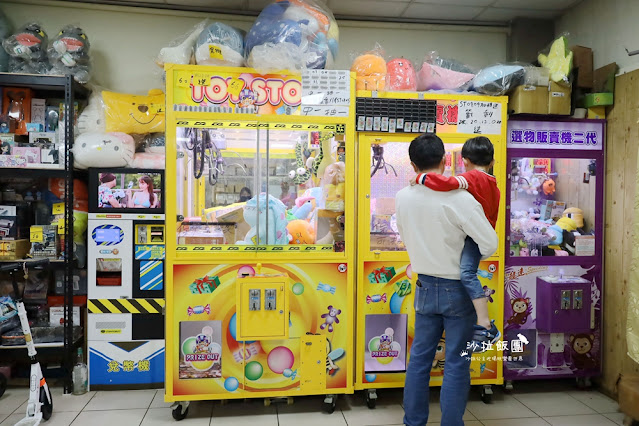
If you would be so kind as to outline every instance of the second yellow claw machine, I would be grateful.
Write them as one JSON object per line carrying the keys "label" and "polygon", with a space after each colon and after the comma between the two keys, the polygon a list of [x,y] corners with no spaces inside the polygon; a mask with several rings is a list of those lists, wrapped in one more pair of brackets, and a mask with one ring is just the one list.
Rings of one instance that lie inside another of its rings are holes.
{"label": "second yellow claw machine", "polygon": [[264,398],[267,405],[272,398],[302,395],[325,395],[323,409],[333,412],[338,394],[353,393],[354,338],[355,156],[352,100],[355,96],[350,72],[315,71],[342,89],[343,104],[327,110],[336,116],[308,116],[324,112],[325,106],[302,106],[302,76],[293,74],[261,74],[253,69],[170,65],[166,66],[167,108],[166,228],[168,237],[166,245],[166,400],[174,402],[173,417],[178,420],[186,418],[189,400]]}
{"label": "second yellow claw machine", "polygon": [[[358,206],[357,296],[355,390],[365,390],[368,407],[375,408],[378,389],[403,387],[414,333],[414,288],[417,276],[413,273],[407,253],[398,232],[395,219],[395,194],[415,177],[408,154],[409,143],[421,133],[434,132],[443,140],[446,148],[446,175],[454,175],[464,172],[460,149],[467,139],[481,135],[488,137],[495,146],[494,172],[502,195],[496,229],[501,242],[497,253],[489,259],[481,262],[478,274],[489,302],[489,312],[499,328],[503,331],[504,205],[506,142],[507,98],[455,94],[370,92],[357,91],[356,120],[358,147]],[[482,354],[446,354],[445,336],[442,336],[431,370],[430,386],[441,386],[447,356],[471,356],[471,383],[480,386],[482,399],[489,403],[492,393],[491,385],[503,383],[502,352],[498,346]]]}

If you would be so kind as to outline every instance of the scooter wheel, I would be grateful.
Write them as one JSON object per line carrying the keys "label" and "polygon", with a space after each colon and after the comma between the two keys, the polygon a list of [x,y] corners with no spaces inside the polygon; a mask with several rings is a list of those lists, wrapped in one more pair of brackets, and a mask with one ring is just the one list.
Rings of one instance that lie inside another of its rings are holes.
{"label": "scooter wheel", "polygon": [[2,397],[6,390],[7,386],[7,378],[2,374],[0,374],[0,397]]}
{"label": "scooter wheel", "polygon": [[47,396],[46,392],[44,388],[40,388],[40,401],[42,404],[41,408],[42,414],[44,420],[48,420],[52,415],[53,411],[53,405],[52,396],[50,402]]}

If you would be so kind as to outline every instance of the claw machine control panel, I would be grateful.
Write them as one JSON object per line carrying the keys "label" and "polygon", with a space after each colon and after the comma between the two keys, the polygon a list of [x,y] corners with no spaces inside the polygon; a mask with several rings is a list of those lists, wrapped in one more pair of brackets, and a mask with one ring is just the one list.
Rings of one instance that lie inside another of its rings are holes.
{"label": "claw machine control panel", "polygon": [[88,310],[89,384],[92,389],[133,389],[162,387],[164,382],[164,295],[165,245],[166,239],[164,221],[164,171],[151,169],[89,169],[90,194],[88,228]]}
{"label": "claw machine control panel", "polygon": [[[355,164],[354,127],[349,98],[354,97],[351,74],[345,71],[309,71],[302,74],[261,74],[252,69],[172,65],[167,67],[167,158],[176,159],[167,165],[167,316],[166,400],[173,401],[352,393],[354,308]],[[305,96],[324,94],[323,81],[331,82],[331,90],[340,92],[346,104],[331,107],[337,114],[331,117],[319,106],[305,106]]]}
{"label": "claw machine control panel", "polygon": [[[488,137],[494,145],[495,164],[492,173],[496,176],[500,192],[504,193],[506,172],[505,149],[507,98],[420,93],[358,92],[356,116],[357,120],[359,161],[358,192],[358,231],[357,334],[356,389],[367,389],[369,393],[380,388],[403,387],[414,334],[414,292],[417,276],[413,270],[397,227],[395,213],[395,194],[416,178],[409,159],[408,148],[411,141],[424,132],[436,133],[444,143],[446,151],[445,176],[453,176],[465,172],[460,148],[467,139],[480,135]],[[488,300],[490,314],[500,328],[503,312],[503,248],[480,264],[479,277]],[[494,347],[485,353],[472,356],[471,375],[473,384],[502,384],[501,352]],[[441,386],[445,365],[445,336],[441,337],[431,370],[431,386]],[[504,203],[502,198],[496,231],[503,242]]]}
{"label": "claw machine control panel", "polygon": [[503,339],[507,342],[504,378],[510,381],[527,379],[576,377],[580,381],[601,373],[602,272],[604,176],[604,120],[564,120],[560,121],[511,119],[508,124],[507,235],[504,316],[506,320]]}

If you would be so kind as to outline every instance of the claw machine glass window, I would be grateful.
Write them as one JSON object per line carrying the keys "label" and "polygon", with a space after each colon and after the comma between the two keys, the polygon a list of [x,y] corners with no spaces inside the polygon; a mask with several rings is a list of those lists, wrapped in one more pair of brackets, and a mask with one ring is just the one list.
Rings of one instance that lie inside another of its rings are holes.
{"label": "claw machine glass window", "polygon": [[510,206],[510,238],[511,244],[510,255],[514,257],[541,256],[595,256],[595,240],[594,229],[595,219],[596,159],[578,159],[531,157],[520,157],[511,159],[510,170],[511,189]]}
{"label": "claw machine glass window", "polygon": [[338,135],[333,131],[317,131],[297,130],[290,126],[271,125],[276,129],[259,129],[259,123],[249,127],[227,128],[177,128],[178,154],[178,179],[182,184],[178,186],[178,213],[181,224],[178,228],[178,245],[260,245],[271,246],[295,244],[302,245],[322,245],[322,251],[344,251],[345,176],[343,135]]}
{"label": "claw machine glass window", "polygon": [[[398,231],[395,213],[395,197],[398,192],[407,185],[413,184],[416,176],[408,154],[409,144],[404,142],[387,142],[371,144],[370,187],[370,251],[406,251]],[[446,158],[444,175],[451,176],[464,172],[463,160],[461,162],[461,146],[457,144],[445,144]]]}

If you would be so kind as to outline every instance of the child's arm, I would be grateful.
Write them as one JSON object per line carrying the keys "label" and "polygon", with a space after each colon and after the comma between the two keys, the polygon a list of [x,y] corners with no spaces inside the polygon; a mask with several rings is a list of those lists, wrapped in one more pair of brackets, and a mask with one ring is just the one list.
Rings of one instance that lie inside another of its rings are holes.
{"label": "child's arm", "polygon": [[465,177],[461,175],[448,177],[434,173],[419,173],[416,178],[414,183],[424,185],[432,189],[438,191],[449,191],[459,189],[468,189],[468,182]]}

